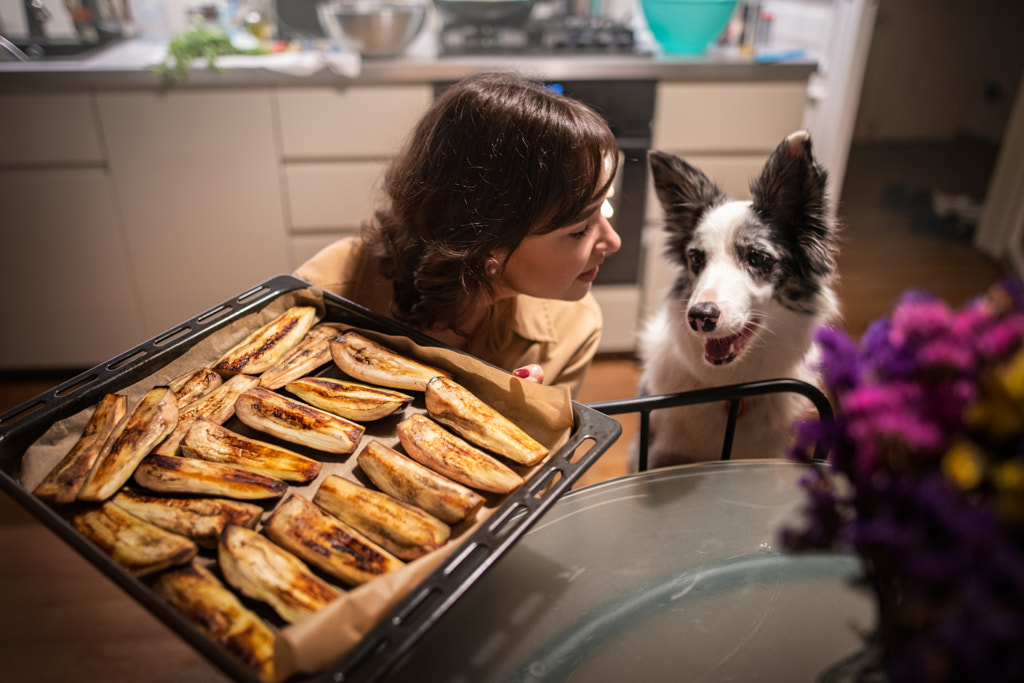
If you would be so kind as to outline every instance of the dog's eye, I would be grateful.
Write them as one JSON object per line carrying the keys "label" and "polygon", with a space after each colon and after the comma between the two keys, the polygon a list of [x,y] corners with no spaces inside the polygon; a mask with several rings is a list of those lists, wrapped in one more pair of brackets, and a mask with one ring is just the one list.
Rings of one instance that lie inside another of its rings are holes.
{"label": "dog's eye", "polygon": [[688,257],[691,270],[696,273],[703,269],[706,259],[705,253],[703,251],[696,249],[692,249],[688,251]]}
{"label": "dog's eye", "polygon": [[765,252],[751,249],[747,254],[746,261],[753,269],[761,270],[769,268],[773,262],[772,256]]}

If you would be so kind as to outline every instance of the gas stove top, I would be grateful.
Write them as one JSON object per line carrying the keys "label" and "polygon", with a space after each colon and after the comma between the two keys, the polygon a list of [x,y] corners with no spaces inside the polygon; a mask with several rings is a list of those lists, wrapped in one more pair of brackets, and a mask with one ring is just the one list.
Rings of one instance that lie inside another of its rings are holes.
{"label": "gas stove top", "polygon": [[607,18],[591,16],[566,16],[539,20],[528,20],[520,25],[487,25],[464,23],[449,23],[442,27],[439,37],[439,55],[446,56],[501,54],[526,55],[591,54],[642,54],[646,52],[637,46],[632,28]]}

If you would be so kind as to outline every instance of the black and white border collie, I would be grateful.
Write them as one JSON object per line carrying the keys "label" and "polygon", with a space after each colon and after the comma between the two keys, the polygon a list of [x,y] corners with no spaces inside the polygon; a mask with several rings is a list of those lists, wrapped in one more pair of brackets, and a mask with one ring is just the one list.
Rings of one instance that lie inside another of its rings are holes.
{"label": "black and white border collie", "polygon": [[[733,201],[700,171],[676,156],[655,151],[648,154],[655,190],[665,216],[667,239],[665,256],[675,268],[675,280],[640,331],[639,352],[642,367],[640,395],[658,395],[765,379],[796,378],[815,384],[813,336],[814,328],[839,321],[839,307],[836,293],[838,236],[828,208],[826,172],[814,159],[809,134],[801,130],[788,136],[771,154],[759,177],[751,183],[751,201]],[[715,403],[652,411],[648,455],[649,468],[720,458],[728,411],[727,404]],[[732,458],[786,457],[794,421],[811,404],[796,394],[784,393],[745,399],[737,423]]]}

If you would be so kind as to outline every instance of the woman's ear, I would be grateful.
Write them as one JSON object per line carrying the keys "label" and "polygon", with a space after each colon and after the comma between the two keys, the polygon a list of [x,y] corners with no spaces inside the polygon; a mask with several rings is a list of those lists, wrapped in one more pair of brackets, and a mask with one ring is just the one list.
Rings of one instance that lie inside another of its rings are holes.
{"label": "woman's ear", "polygon": [[499,262],[495,257],[491,256],[486,259],[484,268],[486,276],[489,278],[494,279],[498,277],[501,271],[501,267]]}

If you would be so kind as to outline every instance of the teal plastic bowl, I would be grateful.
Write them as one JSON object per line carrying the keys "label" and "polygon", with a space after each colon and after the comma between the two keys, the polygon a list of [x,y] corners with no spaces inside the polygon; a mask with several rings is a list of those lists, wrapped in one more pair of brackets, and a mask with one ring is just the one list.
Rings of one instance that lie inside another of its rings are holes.
{"label": "teal plastic bowl", "polygon": [[665,52],[675,54],[702,54],[717,39],[727,25],[738,0],[641,0],[641,6],[650,29],[654,37]]}

